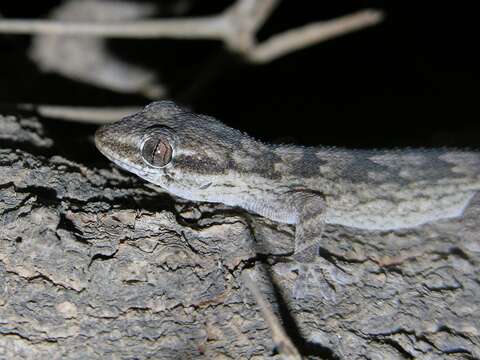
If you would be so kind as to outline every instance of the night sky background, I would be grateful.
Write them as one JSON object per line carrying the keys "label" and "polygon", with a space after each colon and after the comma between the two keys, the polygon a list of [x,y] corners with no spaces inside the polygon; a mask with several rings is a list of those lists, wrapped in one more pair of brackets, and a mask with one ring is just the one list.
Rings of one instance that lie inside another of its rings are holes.
{"label": "night sky background", "polygon": [[[171,98],[190,106],[193,110],[215,116],[228,124],[268,142],[290,142],[307,145],[331,145],[357,148],[430,147],[434,146],[479,147],[479,69],[477,13],[465,2],[351,1],[300,1],[284,0],[259,33],[259,38],[264,39],[280,31],[311,22],[343,15],[365,8],[383,9],[387,16],[382,24],[346,35],[291,54],[266,65],[253,65],[230,53],[219,42],[158,40],[109,40],[109,46],[121,58],[156,69],[162,82],[170,89]],[[144,105],[151,101],[140,96],[120,94],[66,79],[59,75],[42,73],[26,54],[31,37],[24,35],[0,35],[0,113],[10,112],[10,106],[19,103],[43,103],[63,105],[113,106]],[[66,154],[62,148],[78,143],[78,154],[67,153],[69,158],[85,163],[105,161],[95,149],[90,139],[96,126],[46,120],[47,129],[63,138],[57,146],[57,152]],[[18,0],[0,3],[0,15],[9,18],[43,18],[59,1],[38,1]],[[233,2],[219,1],[198,1],[189,16],[215,14]]]}

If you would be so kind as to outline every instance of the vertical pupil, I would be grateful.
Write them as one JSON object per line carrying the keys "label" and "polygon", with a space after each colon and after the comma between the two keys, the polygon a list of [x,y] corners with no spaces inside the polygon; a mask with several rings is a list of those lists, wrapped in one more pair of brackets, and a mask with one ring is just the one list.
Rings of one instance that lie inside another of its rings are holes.
{"label": "vertical pupil", "polygon": [[159,141],[157,144],[154,154],[153,162],[155,163],[162,164],[166,164],[169,162],[168,159],[168,148],[163,142]]}
{"label": "vertical pupil", "polygon": [[172,149],[167,140],[162,138],[159,139],[151,138],[145,141],[142,148],[142,156],[145,161],[149,164],[153,166],[161,167],[166,165],[171,162],[172,156]]}

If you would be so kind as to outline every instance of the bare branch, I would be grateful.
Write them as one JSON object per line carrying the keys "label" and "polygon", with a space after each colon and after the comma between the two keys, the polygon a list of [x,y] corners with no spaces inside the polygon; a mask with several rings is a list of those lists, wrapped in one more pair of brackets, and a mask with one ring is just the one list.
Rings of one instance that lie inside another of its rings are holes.
{"label": "bare branch", "polygon": [[381,11],[367,9],[348,15],[324,22],[313,23],[278,34],[260,44],[247,55],[251,61],[258,63],[265,63],[295,51],[330,39],[339,36],[379,23],[383,19],[383,15]]}
{"label": "bare branch", "polygon": [[224,34],[223,39],[227,46],[238,52],[247,52],[256,44],[255,34],[268,18],[275,8],[279,1],[280,0],[240,0],[225,11],[224,15],[223,15],[229,24],[229,31]]}
{"label": "bare branch", "polygon": [[190,39],[219,39],[225,31],[225,26],[223,17],[213,16],[215,17],[204,17],[193,19],[175,19],[177,18],[142,21],[136,21],[117,23],[104,23],[72,22],[41,20],[0,20],[0,33],[24,34],[72,35],[95,36],[117,38],[167,38]]}
{"label": "bare branch", "polygon": [[264,63],[285,55],[289,53],[323,41],[379,23],[383,18],[383,13],[378,10],[364,10],[325,22],[318,22],[280,33],[260,44],[256,43],[256,33],[272,13],[279,0],[238,0],[235,4],[219,15],[214,16],[191,18],[175,18],[115,23],[76,23],[40,20],[0,20],[0,33],[25,34],[53,34],[95,36],[123,38],[160,38],[221,40],[232,50],[242,55],[251,62],[258,63]]}
{"label": "bare branch", "polygon": [[262,294],[250,276],[247,271],[243,271],[242,276],[243,283],[247,286],[254,297],[261,312],[272,333],[272,338],[283,358],[290,360],[301,360],[302,358],[299,352],[286,333],[275,315],[271,306],[268,302],[266,302]]}
{"label": "bare branch", "polygon": [[86,107],[68,106],[50,105],[20,104],[19,108],[30,110],[34,109],[42,116],[56,119],[94,124],[98,124],[99,125],[114,122],[126,116],[139,111],[141,107],[117,107],[113,108],[105,107],[98,108],[94,107]]}

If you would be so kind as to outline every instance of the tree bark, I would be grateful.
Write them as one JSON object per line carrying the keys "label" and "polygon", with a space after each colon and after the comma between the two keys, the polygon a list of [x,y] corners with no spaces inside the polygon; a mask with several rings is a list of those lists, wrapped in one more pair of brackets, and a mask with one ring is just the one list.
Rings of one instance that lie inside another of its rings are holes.
{"label": "tree bark", "polygon": [[[48,135],[41,121],[31,118],[0,115],[0,359],[83,359],[87,358],[118,359],[238,359],[281,358],[275,351],[270,332],[240,274],[248,268],[261,291],[277,313],[291,338],[305,358],[336,359],[480,359],[480,250],[479,231],[480,197],[474,200],[461,219],[451,219],[399,232],[369,232],[337,226],[327,226],[320,256],[313,265],[299,267],[287,259],[292,252],[294,229],[223,205],[194,203],[175,198],[106,163],[100,168],[69,160],[69,152],[79,149],[58,149],[58,138]],[[85,148],[93,147],[92,139],[85,139]]]}

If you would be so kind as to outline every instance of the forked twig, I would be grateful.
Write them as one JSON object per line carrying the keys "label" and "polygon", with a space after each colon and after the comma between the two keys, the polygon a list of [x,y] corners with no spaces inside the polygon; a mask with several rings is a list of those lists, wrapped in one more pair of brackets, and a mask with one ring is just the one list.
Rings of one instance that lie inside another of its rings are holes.
{"label": "forked twig", "polygon": [[269,39],[261,43],[256,42],[256,33],[272,13],[280,0],[238,0],[234,4],[218,15],[192,18],[165,18],[154,20],[134,21],[118,23],[105,23],[69,22],[42,20],[32,20],[20,19],[14,20],[4,19],[0,20],[0,33],[21,34],[40,34],[75,35],[123,38],[160,38],[222,40],[228,48],[254,63],[266,63],[292,52],[381,22],[383,18],[383,14],[380,10],[368,9],[327,21],[309,24],[274,35]]}

